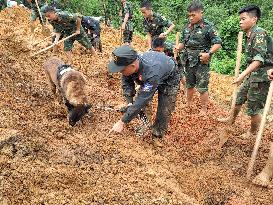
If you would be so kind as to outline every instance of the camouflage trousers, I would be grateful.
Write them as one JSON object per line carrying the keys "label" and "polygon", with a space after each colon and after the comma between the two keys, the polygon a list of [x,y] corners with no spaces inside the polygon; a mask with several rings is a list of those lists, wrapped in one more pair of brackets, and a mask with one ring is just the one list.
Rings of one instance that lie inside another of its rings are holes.
{"label": "camouflage trousers", "polygon": [[210,70],[209,65],[198,63],[197,65],[193,67],[189,67],[187,63],[185,69],[186,84],[186,87],[189,88],[196,88],[198,92],[202,94],[208,91],[209,80],[210,76]]}
{"label": "camouflage trousers", "polygon": [[[81,30],[81,33],[80,34],[68,39],[64,41],[64,51],[71,51],[73,47],[74,42],[77,41],[83,46],[87,49],[93,48],[92,47],[92,46],[91,42],[86,33],[86,32]],[[65,36],[69,36],[69,35],[73,34],[73,32],[71,33],[66,33]]]}
{"label": "camouflage trousers", "polygon": [[179,71],[177,70],[166,80],[166,84],[160,85],[158,88],[158,105],[155,120],[152,129],[153,134],[157,137],[162,137],[166,134],[171,116],[172,113],[175,109],[176,98],[180,88],[180,78]]}
{"label": "camouflage trousers", "polygon": [[133,38],[133,27],[131,22],[130,22],[128,23],[127,23],[124,31],[123,32],[123,43],[131,43]]}
{"label": "camouflage trousers", "polygon": [[236,105],[243,105],[247,100],[247,113],[249,116],[253,116],[259,114],[261,114],[265,105],[266,100],[270,84],[270,82],[269,81],[259,82],[251,82],[251,78],[249,77],[245,79],[239,90],[236,101]]}

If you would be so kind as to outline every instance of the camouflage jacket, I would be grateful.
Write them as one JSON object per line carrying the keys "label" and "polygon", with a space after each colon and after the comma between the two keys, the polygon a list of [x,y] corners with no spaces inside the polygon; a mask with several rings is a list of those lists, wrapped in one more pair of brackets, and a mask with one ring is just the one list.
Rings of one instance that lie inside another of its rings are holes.
{"label": "camouflage jacket", "polygon": [[183,60],[189,62],[189,66],[192,67],[198,64],[199,60],[199,54],[201,51],[206,52],[210,49],[212,45],[217,44],[221,44],[222,42],[213,24],[205,19],[203,19],[200,23],[192,25],[193,24],[187,24],[184,28],[180,39],[180,43],[183,43],[185,47],[185,51],[183,56]]}
{"label": "camouflage jacket", "polygon": [[133,16],[133,10],[131,2],[127,1],[126,1],[124,5],[122,5],[122,20],[123,20],[126,14],[129,13],[129,20],[131,20]]}
{"label": "camouflage jacket", "polygon": [[127,1],[126,1],[124,5],[122,5],[122,11],[121,22],[123,22],[126,14],[129,13],[129,18],[126,25],[126,30],[133,31],[133,24],[132,20],[133,16],[133,10],[131,2]]}
{"label": "camouflage jacket", "polygon": [[150,34],[152,37],[153,38],[160,35],[160,34],[164,32],[164,28],[169,27],[173,24],[170,20],[168,20],[163,16],[157,13],[153,13],[153,17],[152,19],[144,18],[143,25],[144,25],[144,29],[146,33],[150,33]]}
{"label": "camouflage jacket", "polygon": [[[61,33],[68,35],[69,35],[73,34],[76,30],[77,24],[77,18],[81,16],[77,14],[73,14],[65,11],[59,11],[61,10],[57,11],[58,18],[57,20],[49,21],[49,23],[53,26],[54,30],[54,32]],[[81,33],[85,31],[84,30],[82,26],[81,27]]]}
{"label": "camouflage jacket", "polygon": [[268,77],[266,72],[269,67],[267,66],[273,66],[273,41],[271,36],[263,29],[257,26],[254,26],[251,31],[251,32],[248,38],[247,36],[246,42],[246,46],[245,51],[247,63],[248,65],[252,63],[254,61],[259,61],[263,64],[262,65],[258,70],[254,71],[250,74],[252,83],[253,82],[259,82],[268,81]]}
{"label": "camouflage jacket", "polygon": [[0,10],[1,10],[5,8],[6,8],[7,5],[6,0],[0,0]]}

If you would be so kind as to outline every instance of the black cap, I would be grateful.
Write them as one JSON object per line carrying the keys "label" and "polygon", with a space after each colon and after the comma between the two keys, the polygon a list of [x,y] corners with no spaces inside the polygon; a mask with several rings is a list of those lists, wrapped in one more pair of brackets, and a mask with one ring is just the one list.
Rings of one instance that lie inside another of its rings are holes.
{"label": "black cap", "polygon": [[108,68],[110,73],[114,73],[122,71],[125,67],[133,63],[137,58],[137,52],[131,47],[127,45],[123,45],[115,49],[112,53],[113,60],[108,64]]}

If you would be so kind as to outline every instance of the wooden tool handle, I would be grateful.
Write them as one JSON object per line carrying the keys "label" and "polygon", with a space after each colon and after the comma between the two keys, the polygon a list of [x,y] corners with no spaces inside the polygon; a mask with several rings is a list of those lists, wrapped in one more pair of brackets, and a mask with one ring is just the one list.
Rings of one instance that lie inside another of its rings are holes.
{"label": "wooden tool handle", "polygon": [[[239,75],[241,61],[242,47],[243,36],[243,32],[239,32],[238,37],[237,53],[236,60],[235,73],[235,77],[236,79]],[[234,86],[232,101],[231,108],[232,112],[234,110],[237,96],[237,90],[238,86],[239,85],[235,84],[235,88]]]}
{"label": "wooden tool handle", "polygon": [[252,154],[251,159],[248,166],[247,175],[247,177],[249,180],[252,174],[254,165],[258,151],[262,137],[262,136],[264,129],[266,121],[266,117],[268,112],[269,111],[272,98],[273,92],[273,81],[271,81],[270,87],[268,93],[266,102],[261,122],[258,133],[256,139],[255,145]]}
{"label": "wooden tool handle", "polygon": [[[177,47],[179,44],[180,36],[180,32],[178,32],[176,33],[176,37],[175,46]],[[174,52],[174,58],[176,59],[178,55],[178,52]]]}
{"label": "wooden tool handle", "polygon": [[38,42],[32,45],[35,46],[45,41],[54,36],[56,35],[54,34],[52,35],[51,35]]}
{"label": "wooden tool handle", "polygon": [[78,34],[74,33],[73,34],[67,37],[62,39],[56,43],[45,48],[37,52],[30,56],[32,57],[43,52],[48,50],[55,46],[68,39]]}
{"label": "wooden tool handle", "polygon": [[36,5],[41,19],[43,25],[44,25],[44,21],[42,15],[38,4],[38,0],[35,0]]}

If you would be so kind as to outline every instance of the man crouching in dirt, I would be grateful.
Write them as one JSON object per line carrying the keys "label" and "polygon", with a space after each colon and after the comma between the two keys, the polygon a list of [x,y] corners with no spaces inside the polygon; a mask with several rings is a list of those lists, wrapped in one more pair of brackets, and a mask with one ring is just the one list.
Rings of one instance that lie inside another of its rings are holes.
{"label": "man crouching in dirt", "polygon": [[73,69],[70,65],[66,65],[63,61],[55,57],[52,57],[45,62],[43,66],[48,77],[49,84],[53,92],[60,103],[62,99],[63,100],[68,110],[69,125],[73,126],[86,114],[91,107],[88,103],[85,91],[86,80],[83,74]]}
{"label": "man crouching in dirt", "polygon": [[53,27],[56,34],[55,43],[58,41],[62,33],[63,34],[65,38],[73,34],[77,34],[76,35],[64,41],[64,49],[68,55],[68,59],[69,63],[72,63],[72,51],[73,45],[76,40],[92,53],[94,55],[96,52],[89,39],[81,24],[81,17],[76,14],[72,14],[65,11],[56,10],[55,8],[51,6],[47,6],[44,10],[45,16],[48,18],[49,22]]}
{"label": "man crouching in dirt", "polygon": [[100,22],[94,18],[90,16],[83,16],[82,19],[82,25],[89,38],[91,42],[93,47],[100,52],[102,52],[102,45],[100,37],[101,28],[100,27]]}
{"label": "man crouching in dirt", "polygon": [[273,57],[271,51],[270,53],[270,48],[273,48],[273,43],[270,39],[270,37],[266,31],[256,25],[261,16],[261,12],[260,8],[254,5],[253,5],[242,8],[239,12],[240,18],[240,26],[242,30],[246,32],[247,39],[245,52],[248,66],[239,76],[233,83],[239,84],[244,83],[241,86],[237,96],[235,109],[231,111],[232,114],[227,118],[223,119],[219,119],[220,122],[226,122],[230,124],[234,123],[236,118],[240,111],[243,104],[247,101],[247,113],[251,118],[251,128],[241,137],[248,138],[256,134],[260,125],[261,119],[261,114],[264,108],[270,84],[269,80],[266,73],[269,68],[272,67],[273,63],[271,59]]}
{"label": "man crouching in dirt", "polygon": [[[110,132],[122,132],[124,125],[128,123],[141,112],[141,111],[153,97],[157,90],[158,93],[158,106],[155,121],[152,127],[152,132],[154,139],[162,138],[165,135],[171,115],[175,108],[176,97],[179,90],[179,84],[180,78],[178,69],[173,59],[160,52],[149,51],[139,55],[137,53],[133,48],[127,45],[123,45],[112,52],[113,60],[108,64],[109,72],[113,73],[118,72],[122,73],[123,91],[128,94],[128,98],[132,99],[135,93],[135,81],[141,85],[139,92],[131,106],[130,105],[122,118],[114,125]],[[131,93],[127,93],[129,89]]]}
{"label": "man crouching in dirt", "polygon": [[[264,168],[260,173],[260,174],[255,177],[253,181],[254,184],[265,187],[273,188],[273,185],[271,184],[270,183],[270,179],[272,178],[273,174],[273,142],[271,142],[270,145],[270,149],[268,159],[266,164]],[[273,80],[273,69],[271,69],[267,71],[268,75],[270,80]]]}

